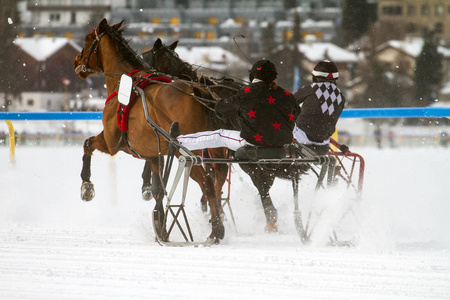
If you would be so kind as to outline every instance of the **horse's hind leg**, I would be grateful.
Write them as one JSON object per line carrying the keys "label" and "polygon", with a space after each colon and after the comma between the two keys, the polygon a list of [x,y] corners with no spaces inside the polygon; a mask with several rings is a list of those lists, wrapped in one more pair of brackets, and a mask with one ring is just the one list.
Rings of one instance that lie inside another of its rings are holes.
{"label": "horse's hind leg", "polygon": [[152,176],[151,168],[152,164],[151,160],[147,159],[146,159],[142,175],[143,183],[141,191],[142,191],[142,199],[148,201],[152,199],[153,195],[151,191],[151,174]]}
{"label": "horse's hind leg", "polygon": [[205,170],[199,166],[194,166],[191,171],[191,178],[195,180],[200,186],[203,194],[207,198],[211,213],[211,218],[212,232],[209,238],[223,239],[225,234],[225,230],[224,226],[220,217],[220,212],[216,195],[214,187],[214,181],[211,175],[206,174]]}
{"label": "horse's hind leg", "polygon": [[91,158],[94,150],[98,149],[100,151],[107,153],[109,153],[102,131],[100,134],[94,137],[91,137],[85,140],[83,148],[84,148],[84,154],[82,159],[83,163],[81,174],[82,183],[81,190],[81,199],[84,201],[90,201],[94,198],[95,194],[94,186],[90,180],[91,174]]}

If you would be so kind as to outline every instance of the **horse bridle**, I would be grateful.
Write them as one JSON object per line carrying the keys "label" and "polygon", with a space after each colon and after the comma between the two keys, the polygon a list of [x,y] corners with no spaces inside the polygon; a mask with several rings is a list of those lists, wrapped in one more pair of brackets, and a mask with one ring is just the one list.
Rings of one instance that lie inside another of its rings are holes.
{"label": "horse bridle", "polygon": [[[96,37],[92,44],[88,50],[89,51],[87,56],[84,60],[84,64],[80,65],[81,69],[81,72],[87,72],[100,73],[104,71],[102,70],[94,70],[88,67],[89,62],[91,54],[94,53],[96,57],[97,63],[98,66],[99,64],[98,53],[98,49],[99,43],[101,38],[106,32],[101,33],[100,35],[98,34],[96,29],[94,27],[93,29]],[[81,58],[83,55],[84,47],[81,52]]]}

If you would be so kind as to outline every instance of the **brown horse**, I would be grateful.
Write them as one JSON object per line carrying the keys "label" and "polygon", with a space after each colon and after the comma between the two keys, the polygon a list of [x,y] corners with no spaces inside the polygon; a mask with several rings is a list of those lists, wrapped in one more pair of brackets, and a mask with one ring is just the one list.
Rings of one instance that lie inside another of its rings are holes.
{"label": "brown horse", "polygon": [[[87,139],[84,144],[83,166],[81,175],[82,181],[81,198],[86,201],[90,201],[94,196],[94,187],[90,180],[90,167],[91,157],[95,149],[113,156],[120,151],[146,159],[146,165],[143,172],[144,186],[150,183],[150,168],[154,175],[159,173],[159,167],[156,163],[159,152],[158,146],[160,145],[162,154],[168,154],[168,142],[162,139],[159,144],[155,133],[145,120],[143,105],[139,100],[130,104],[128,123],[128,130],[125,136],[118,126],[117,116],[119,105],[118,99],[115,95],[107,102],[103,111],[103,131],[98,135]],[[75,72],[80,78],[85,79],[89,76],[96,73],[104,73],[108,95],[118,91],[120,75],[127,74],[137,69],[141,70],[133,74],[133,79],[142,78],[150,72],[143,70],[143,63],[122,36],[122,22],[111,26],[103,19],[95,30],[85,36],[85,44],[82,51],[75,59]],[[182,133],[188,133],[214,129],[207,112],[204,106],[193,98],[193,83],[189,84],[181,81],[175,81],[169,84],[155,83],[147,86],[144,90],[150,118],[165,131],[169,131],[170,126],[175,119],[179,122]],[[219,239],[224,238],[224,227],[219,215],[219,208],[213,180],[202,167],[194,166],[190,174],[192,178],[198,183],[210,206],[212,230],[210,238]],[[224,157],[224,152],[222,148],[212,152],[214,157]],[[157,201],[155,209],[162,210],[162,204]]]}

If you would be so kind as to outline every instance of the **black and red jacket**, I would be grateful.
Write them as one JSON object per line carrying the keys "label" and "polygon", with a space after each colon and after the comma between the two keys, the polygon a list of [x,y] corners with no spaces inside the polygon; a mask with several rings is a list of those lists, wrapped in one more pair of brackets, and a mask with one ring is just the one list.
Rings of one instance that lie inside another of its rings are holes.
{"label": "black and red jacket", "polygon": [[241,128],[240,136],[253,145],[266,146],[279,146],[292,143],[293,136],[292,135],[297,107],[294,97],[291,94],[280,87],[273,89],[266,82],[255,82],[250,85],[245,87],[232,96],[221,100],[217,102],[215,108],[217,112],[225,117],[239,117]]}
{"label": "black and red jacket", "polygon": [[302,104],[300,115],[297,117],[296,122],[297,127],[304,131],[310,141],[316,142],[320,143],[330,138],[334,132],[336,124],[343,110],[345,103],[345,98],[335,83],[327,82],[317,82],[303,87],[293,94],[298,105]]}

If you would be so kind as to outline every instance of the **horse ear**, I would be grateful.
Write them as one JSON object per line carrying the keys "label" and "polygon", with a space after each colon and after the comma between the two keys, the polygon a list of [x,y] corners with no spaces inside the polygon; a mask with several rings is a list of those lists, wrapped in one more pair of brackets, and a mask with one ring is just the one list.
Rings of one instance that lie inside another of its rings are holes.
{"label": "horse ear", "polygon": [[177,48],[178,41],[176,41],[169,46],[169,47],[171,50],[175,50],[176,46]]}
{"label": "horse ear", "polygon": [[97,30],[97,32],[103,32],[105,29],[107,25],[107,20],[104,18],[99,24]]}
{"label": "horse ear", "polygon": [[163,46],[162,43],[161,39],[160,38],[156,38],[158,39],[156,40],[153,47],[155,50],[161,48]]}
{"label": "horse ear", "polygon": [[122,22],[112,25],[112,26],[114,29],[119,30],[122,26],[124,22],[124,20],[120,21]]}

